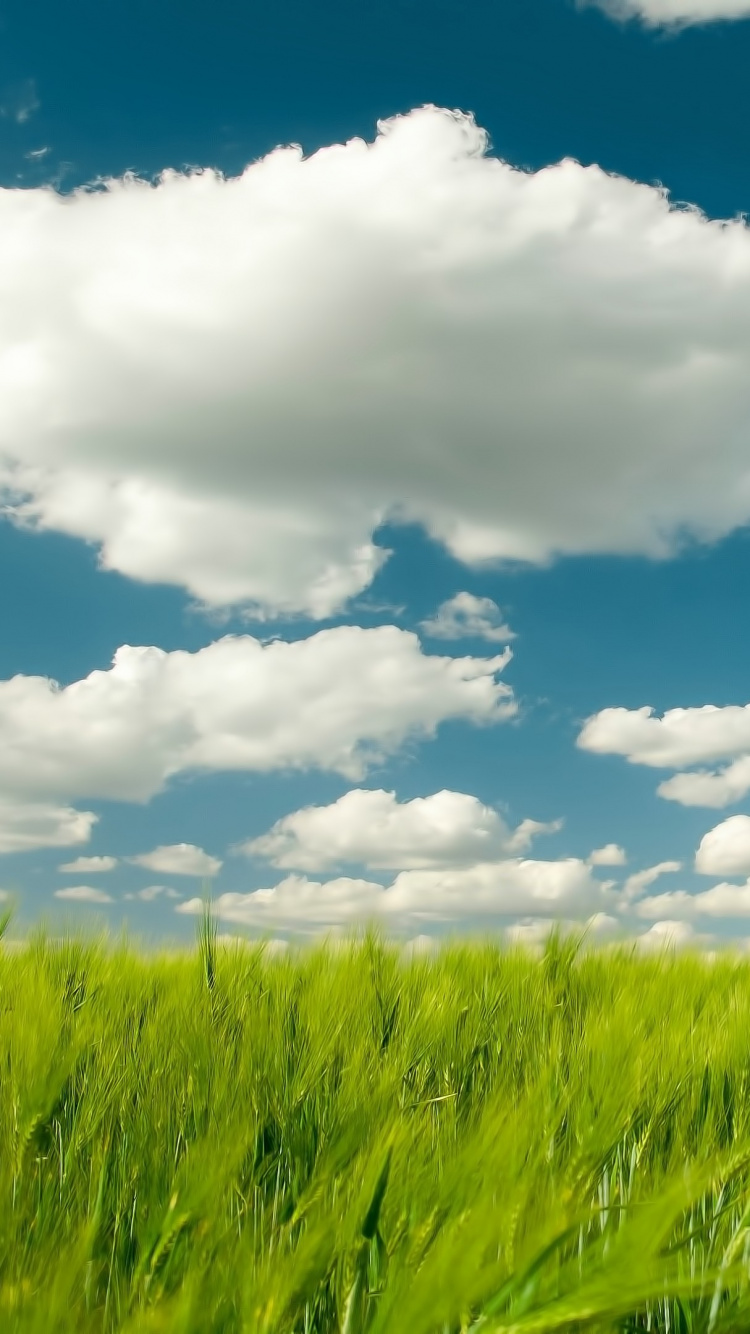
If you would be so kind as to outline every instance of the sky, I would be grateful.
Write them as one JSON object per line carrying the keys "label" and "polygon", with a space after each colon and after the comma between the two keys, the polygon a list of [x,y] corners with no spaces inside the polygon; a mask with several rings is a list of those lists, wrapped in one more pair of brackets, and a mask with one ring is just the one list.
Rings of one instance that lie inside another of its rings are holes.
{"label": "sky", "polygon": [[377,922],[392,937],[422,945],[464,932],[535,943],[556,925],[652,948],[750,943],[750,307],[749,0],[476,0],[386,0],[375,12],[334,1],[254,7],[231,1],[4,2],[0,15],[0,889],[16,930],[98,928],[159,943],[191,941],[207,894],[226,936],[300,941]]}

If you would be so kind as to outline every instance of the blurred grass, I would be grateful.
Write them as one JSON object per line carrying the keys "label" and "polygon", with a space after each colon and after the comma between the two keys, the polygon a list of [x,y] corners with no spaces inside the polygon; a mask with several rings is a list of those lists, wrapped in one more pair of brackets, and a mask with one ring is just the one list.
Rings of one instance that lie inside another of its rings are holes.
{"label": "blurred grass", "polygon": [[567,1330],[725,1331],[750,1329],[750,964],[734,959],[585,950],[552,936],[542,957],[467,942],[412,960],[374,937],[272,958],[261,947],[222,945],[207,917],[195,952],[147,957],[123,944],[34,936],[24,948],[0,947],[0,1330],[32,1334],[102,1331],[196,1334],[445,1334]]}

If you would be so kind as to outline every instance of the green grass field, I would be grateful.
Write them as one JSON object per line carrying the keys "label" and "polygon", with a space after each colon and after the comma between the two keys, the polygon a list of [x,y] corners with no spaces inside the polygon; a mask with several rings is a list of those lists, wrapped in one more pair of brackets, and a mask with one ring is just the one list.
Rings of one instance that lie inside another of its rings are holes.
{"label": "green grass field", "polygon": [[345,946],[271,957],[261,949],[219,945],[207,920],[197,950],[155,956],[110,943],[34,938],[23,948],[0,947],[0,1326],[3,1331],[173,1331],[275,1334],[456,1334],[460,1331],[626,1330],[703,1331],[750,1329],[750,965],[737,960],[582,950],[553,938],[542,957],[473,943],[410,959],[370,937]]}

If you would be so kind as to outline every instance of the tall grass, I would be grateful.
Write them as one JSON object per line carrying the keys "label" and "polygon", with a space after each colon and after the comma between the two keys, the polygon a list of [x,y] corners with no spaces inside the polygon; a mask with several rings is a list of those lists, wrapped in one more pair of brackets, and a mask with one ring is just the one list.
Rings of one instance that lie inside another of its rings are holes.
{"label": "tall grass", "polygon": [[553,937],[542,958],[476,944],[451,946],[433,957],[410,959],[370,937],[342,948],[271,958],[261,948],[222,946],[206,916],[196,952],[148,958],[123,945],[36,937],[23,949],[0,948],[0,1330],[39,1334],[117,1330],[190,1334],[443,1334],[570,1330],[720,1331],[750,1329],[750,965],[734,961],[586,952]]}

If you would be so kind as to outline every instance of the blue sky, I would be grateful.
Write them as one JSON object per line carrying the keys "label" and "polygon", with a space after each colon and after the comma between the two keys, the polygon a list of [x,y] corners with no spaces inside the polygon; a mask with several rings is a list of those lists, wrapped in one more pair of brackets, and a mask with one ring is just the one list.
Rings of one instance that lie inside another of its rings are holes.
{"label": "blue sky", "polygon": [[746,594],[750,572],[750,308],[749,5],[742,0],[633,0],[583,7],[561,0],[506,0],[473,6],[393,0],[372,17],[348,5],[281,3],[262,13],[230,2],[0,7],[1,403],[0,886],[16,905],[18,922],[106,923],[151,938],[190,939],[206,875],[227,932],[285,937],[338,929],[374,916],[402,938],[481,928],[533,938],[556,920],[658,942],[750,938],[750,728]]}

